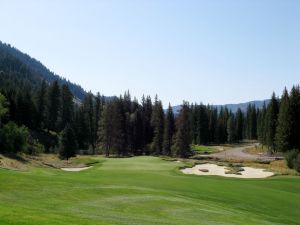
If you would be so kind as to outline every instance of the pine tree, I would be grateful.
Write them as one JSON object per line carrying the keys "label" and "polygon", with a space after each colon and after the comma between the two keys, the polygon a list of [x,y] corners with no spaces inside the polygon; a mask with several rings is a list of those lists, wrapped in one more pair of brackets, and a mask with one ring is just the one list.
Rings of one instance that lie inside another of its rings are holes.
{"label": "pine tree", "polygon": [[209,141],[210,143],[215,142],[216,127],[217,123],[218,116],[218,112],[217,108],[213,108],[212,106],[208,108],[209,112],[208,110],[209,117],[208,115],[209,119],[208,131],[209,133]]}
{"label": "pine tree", "polygon": [[59,115],[61,108],[61,103],[60,99],[61,95],[61,91],[59,85],[57,81],[54,81],[51,85],[48,90],[48,94],[47,99],[48,97],[47,104],[47,128],[50,130],[56,131],[60,130],[58,128]]}
{"label": "pine tree", "polygon": [[112,145],[113,127],[113,107],[111,103],[108,103],[104,105],[103,110],[101,114],[101,118],[99,122],[98,135],[98,149],[100,150],[104,150],[106,156],[107,158],[110,154]]}
{"label": "pine tree", "polygon": [[8,106],[8,102],[5,96],[0,93],[0,128],[1,130],[2,122],[2,117],[4,117],[8,112],[9,111]]}
{"label": "pine tree", "polygon": [[227,131],[228,137],[227,135],[227,140],[229,143],[233,143],[234,142],[236,137],[235,132],[235,123],[234,116],[231,114],[228,119],[227,122]]}
{"label": "pine tree", "polygon": [[95,116],[94,118],[95,122],[94,120],[95,127],[94,132],[93,136],[94,134],[94,140],[97,140],[97,133],[99,129],[100,117],[103,110],[103,105],[104,107],[105,100],[103,96],[100,96],[100,93],[98,92],[96,97],[95,100],[95,114],[94,112]]}
{"label": "pine tree", "polygon": [[47,85],[44,79],[37,93],[36,99],[37,105],[37,116],[36,120],[37,122],[37,126],[39,129],[43,129],[46,124],[46,103]]}
{"label": "pine tree", "polygon": [[162,151],[163,136],[164,128],[164,113],[161,101],[158,100],[156,96],[151,119],[151,124],[153,131],[154,136],[151,144],[151,149],[152,153],[159,155]]}
{"label": "pine tree", "polygon": [[88,136],[89,132],[87,120],[86,121],[84,109],[81,107],[75,110],[74,126],[74,130],[76,135],[76,137],[78,144],[78,148],[81,149],[87,149],[88,147]]}
{"label": "pine tree", "polygon": [[62,107],[61,112],[61,128],[65,127],[68,124],[72,124],[72,123],[74,119],[74,109],[73,96],[68,86],[67,85],[63,85],[62,87],[61,98]]}
{"label": "pine tree", "polygon": [[110,102],[105,104],[101,117],[100,122],[98,134],[99,139],[98,146],[100,149],[104,149],[106,156],[108,156],[111,154],[116,154],[119,156],[126,154],[125,145],[126,142],[125,137],[124,117],[121,100],[117,98]]}
{"label": "pine tree", "polygon": [[121,99],[116,99],[113,103],[112,101],[113,106],[112,119],[113,132],[112,137],[112,149],[118,156],[122,156],[127,155],[126,142],[126,133],[125,120],[125,116],[123,107],[123,103]]}
{"label": "pine tree", "polygon": [[95,118],[94,111],[94,97],[92,93],[90,91],[86,96],[83,102],[84,116],[87,124],[88,130],[88,140],[89,146],[92,150],[92,153],[95,154],[96,141],[95,136],[95,125],[94,120],[95,122],[94,116]]}
{"label": "pine tree", "polygon": [[266,129],[264,133],[265,133],[266,137],[266,143],[271,149],[273,152],[275,149],[275,138],[277,123],[278,116],[279,110],[279,105],[274,92],[273,92],[271,100],[267,108],[266,118],[266,124],[265,122]]}
{"label": "pine tree", "polygon": [[146,100],[144,96],[143,95],[142,102],[142,114],[143,128],[142,132],[143,136],[143,149],[146,154],[149,154],[149,146],[147,146],[151,143],[153,135],[153,131],[151,125],[152,109],[152,102],[150,96],[147,96]]}
{"label": "pine tree", "polygon": [[36,119],[35,121],[36,115],[36,108],[34,103],[33,100],[32,94],[29,88],[23,88],[25,89],[19,91],[17,97],[17,121],[18,125],[24,125],[28,127],[33,129],[36,128]]}
{"label": "pine tree", "polygon": [[196,120],[197,122],[196,127],[197,125],[196,132],[197,132],[196,141],[197,144],[204,144],[204,145],[208,143],[209,136],[208,133],[208,128],[209,122],[208,118],[207,111],[206,107],[202,104],[200,104],[200,105],[196,107]]}
{"label": "pine tree", "polygon": [[243,113],[239,107],[236,113],[236,139],[239,141],[243,139],[243,131],[244,121],[244,117]]}
{"label": "pine tree", "polygon": [[288,89],[285,89],[281,99],[279,112],[278,117],[278,125],[276,129],[275,141],[276,149],[276,150],[284,152],[290,150],[292,146],[291,145],[291,131],[292,133],[291,127],[292,123],[291,118],[291,109],[289,96],[287,90]]}
{"label": "pine tree", "polygon": [[173,110],[170,104],[169,105],[167,112],[165,116],[164,128],[163,145],[163,155],[171,155],[171,149],[173,140],[173,136],[175,131],[175,120]]}
{"label": "pine tree", "polygon": [[267,129],[266,126],[267,120],[266,116],[267,112],[266,104],[264,102],[263,107],[258,113],[257,124],[257,130],[258,140],[261,144],[265,145],[266,143],[266,133]]}
{"label": "pine tree", "polygon": [[131,129],[131,134],[130,149],[131,153],[135,155],[137,154],[141,154],[142,146],[143,142],[142,140],[143,136],[141,131],[143,130],[142,111],[141,107],[139,106],[137,102],[135,102],[136,107],[134,111],[130,116],[130,120],[129,121]]}
{"label": "pine tree", "polygon": [[186,157],[191,153],[190,148],[191,138],[190,134],[191,134],[190,128],[189,113],[189,108],[188,103],[184,102],[177,118],[176,119],[176,128],[177,132],[176,133],[174,145],[173,144],[172,149],[176,156]]}
{"label": "pine tree", "polygon": [[291,116],[291,140],[291,144],[292,148],[298,149],[299,152],[300,150],[300,90],[299,85],[297,86],[293,86],[293,87],[290,94],[290,98]]}
{"label": "pine tree", "polygon": [[76,137],[72,128],[70,124],[67,124],[65,128],[63,130],[61,134],[60,150],[59,153],[61,158],[66,159],[68,160],[71,156],[72,157],[76,156],[77,143],[76,142]]}

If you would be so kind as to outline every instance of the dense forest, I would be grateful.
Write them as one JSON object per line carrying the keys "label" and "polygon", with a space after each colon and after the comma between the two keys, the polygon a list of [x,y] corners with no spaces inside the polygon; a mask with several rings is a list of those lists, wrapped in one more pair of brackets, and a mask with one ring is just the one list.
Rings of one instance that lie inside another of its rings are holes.
{"label": "dense forest", "polygon": [[274,92],[271,100],[260,109],[256,108],[254,104],[249,104],[246,111],[239,109],[235,112],[230,111],[226,106],[218,108],[214,106],[184,102],[179,113],[175,115],[170,104],[166,112],[157,96],[153,99],[148,96],[143,96],[141,100],[132,99],[128,90],[124,95],[107,99],[99,94],[85,93],[81,102],[75,97],[68,82],[58,82],[62,80],[49,81],[17,58],[4,51],[0,51],[0,147],[2,153],[14,153],[22,151],[32,155],[40,152],[51,153],[59,153],[62,158],[69,158],[79,153],[84,154],[99,154],[123,156],[134,155],[162,155],[187,157],[193,154],[190,148],[191,144],[203,145],[239,142],[244,139],[256,140],[268,147],[270,154],[277,151],[288,152],[287,157],[289,166],[299,170],[300,151],[300,97],[299,86],[294,86],[290,92],[285,89],[281,98],[276,98]]}
{"label": "dense forest", "polygon": [[56,74],[52,72],[42,64],[42,63],[26,54],[23,53],[14,47],[8,44],[6,44],[0,41],[0,70],[16,78],[13,78],[19,82],[23,82],[26,80],[30,82],[33,87],[37,87],[44,80],[49,83],[56,81],[61,85],[66,84],[70,89],[72,93],[76,99],[82,100],[86,94],[83,88],[79,85],[75,84]]}

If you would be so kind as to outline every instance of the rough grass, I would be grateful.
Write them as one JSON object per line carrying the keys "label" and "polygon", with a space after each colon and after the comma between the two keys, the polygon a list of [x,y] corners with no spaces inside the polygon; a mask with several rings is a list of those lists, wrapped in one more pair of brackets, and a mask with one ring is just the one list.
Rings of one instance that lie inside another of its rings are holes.
{"label": "rough grass", "polygon": [[267,147],[262,145],[258,145],[260,146],[254,146],[246,149],[246,152],[250,154],[257,155],[266,155],[268,151]]}
{"label": "rough grass", "polygon": [[52,168],[44,168],[32,167],[26,172],[0,169],[0,224],[10,225],[17,224],[101,224],[216,224],[300,224],[300,178],[296,176],[278,176],[266,179],[253,179],[245,180],[210,176],[204,177],[193,175],[184,175],[178,169],[183,163],[172,162],[153,157],[111,158],[94,157],[102,163],[94,164],[93,168],[80,172],[67,172]]}
{"label": "rough grass", "polygon": [[198,145],[192,144],[191,146],[191,150],[195,152],[197,154],[208,154],[215,153],[221,151],[222,147],[214,146]]}

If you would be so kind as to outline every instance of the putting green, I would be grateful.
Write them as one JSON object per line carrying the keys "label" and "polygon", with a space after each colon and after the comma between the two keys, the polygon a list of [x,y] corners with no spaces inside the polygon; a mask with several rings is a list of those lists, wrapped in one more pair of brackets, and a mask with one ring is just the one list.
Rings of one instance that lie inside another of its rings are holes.
{"label": "putting green", "polygon": [[170,162],[154,157],[138,157],[119,159],[115,158],[107,159],[99,157],[100,163],[87,170],[79,172],[68,172],[56,169],[34,168],[27,172],[22,172],[0,169],[0,224],[120,224],[294,224],[300,224],[300,178],[295,176],[286,177],[281,176],[264,179],[240,179],[211,176],[205,177],[193,175],[184,175],[177,169],[182,163]]}

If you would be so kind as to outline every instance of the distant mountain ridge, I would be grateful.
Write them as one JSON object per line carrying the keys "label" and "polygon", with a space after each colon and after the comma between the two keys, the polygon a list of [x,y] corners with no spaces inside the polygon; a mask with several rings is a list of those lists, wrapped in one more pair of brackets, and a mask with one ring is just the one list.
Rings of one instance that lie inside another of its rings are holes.
{"label": "distant mountain ridge", "polygon": [[[256,100],[243,103],[232,104],[218,105],[211,105],[217,108],[218,110],[222,107],[226,107],[234,113],[238,110],[239,107],[244,113],[246,111],[249,104],[255,105],[256,108],[261,109],[265,103],[267,106],[270,101],[270,99],[265,99],[267,100]],[[173,112],[176,114],[180,111],[181,107],[181,105],[176,105],[178,106],[171,107],[173,108]]]}
{"label": "distant mountain ridge", "polygon": [[[2,68],[4,68],[5,63],[8,64],[12,61],[18,61],[21,69],[27,70],[26,76],[28,76],[32,83],[38,83],[44,80],[48,81],[50,83],[57,80],[60,85],[66,84],[68,86],[75,97],[80,100],[84,100],[83,99],[87,93],[80,85],[73,83],[58,75],[51,71],[39,61],[24,53],[9,44],[6,44],[0,41],[0,73]],[[16,68],[11,68],[14,69]]]}

